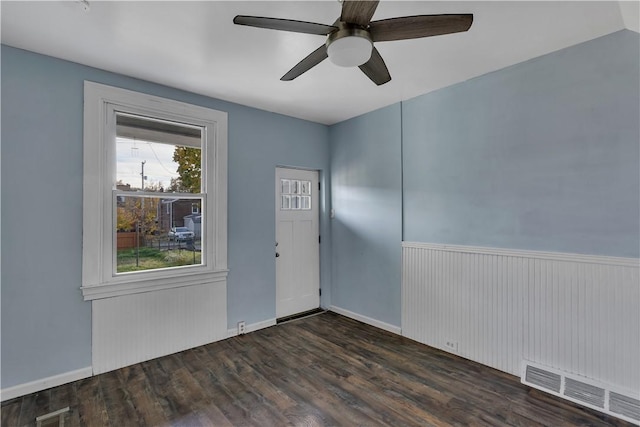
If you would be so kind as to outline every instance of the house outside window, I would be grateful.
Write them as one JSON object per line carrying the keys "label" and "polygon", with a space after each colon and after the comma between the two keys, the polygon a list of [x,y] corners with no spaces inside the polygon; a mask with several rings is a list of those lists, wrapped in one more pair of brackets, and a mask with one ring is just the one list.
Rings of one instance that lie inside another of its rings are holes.
{"label": "house outside window", "polygon": [[182,286],[226,279],[226,152],[226,113],[85,81],[84,189],[83,278],[83,295],[88,299]]}

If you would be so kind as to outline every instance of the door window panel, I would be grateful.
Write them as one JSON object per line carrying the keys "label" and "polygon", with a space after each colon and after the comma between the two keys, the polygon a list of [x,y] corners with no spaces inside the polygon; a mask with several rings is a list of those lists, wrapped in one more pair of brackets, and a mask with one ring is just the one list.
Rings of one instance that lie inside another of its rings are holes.
{"label": "door window panel", "polygon": [[281,179],[281,203],[280,210],[311,210],[311,182],[304,180],[297,180]]}

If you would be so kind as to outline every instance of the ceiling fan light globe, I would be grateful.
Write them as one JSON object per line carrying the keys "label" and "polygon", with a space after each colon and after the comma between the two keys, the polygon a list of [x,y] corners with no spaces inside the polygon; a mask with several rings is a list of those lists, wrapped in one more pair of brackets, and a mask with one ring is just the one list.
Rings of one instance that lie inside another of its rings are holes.
{"label": "ceiling fan light globe", "polygon": [[344,67],[353,67],[361,65],[369,61],[372,51],[373,46],[371,40],[365,37],[357,36],[353,35],[340,38],[332,41],[327,48],[327,53],[330,60],[336,65]]}

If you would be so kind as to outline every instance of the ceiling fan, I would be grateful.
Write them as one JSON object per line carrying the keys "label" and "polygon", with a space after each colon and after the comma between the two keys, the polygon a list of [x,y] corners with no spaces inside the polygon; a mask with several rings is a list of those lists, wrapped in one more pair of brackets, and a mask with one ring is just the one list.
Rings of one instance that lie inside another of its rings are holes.
{"label": "ceiling fan", "polygon": [[391,77],[385,63],[377,49],[373,46],[374,42],[402,40],[434,36],[467,31],[473,22],[473,14],[451,14],[410,16],[371,21],[380,0],[342,0],[342,8],[341,15],[332,26],[316,23],[285,19],[238,15],[233,20],[234,24],[270,29],[327,36],[326,42],[298,63],[280,79],[284,81],[291,81],[328,58],[337,65],[347,67],[357,66],[378,86],[390,81]]}

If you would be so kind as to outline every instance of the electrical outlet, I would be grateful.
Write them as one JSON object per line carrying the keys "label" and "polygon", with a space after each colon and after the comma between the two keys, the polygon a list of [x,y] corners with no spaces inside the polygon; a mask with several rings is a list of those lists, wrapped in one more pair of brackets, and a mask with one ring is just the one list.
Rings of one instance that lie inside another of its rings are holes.
{"label": "electrical outlet", "polygon": [[241,321],[237,323],[238,335],[242,335],[246,333],[246,326],[245,321]]}
{"label": "electrical outlet", "polygon": [[451,340],[445,342],[445,349],[449,351],[454,353],[458,353],[458,342]]}

